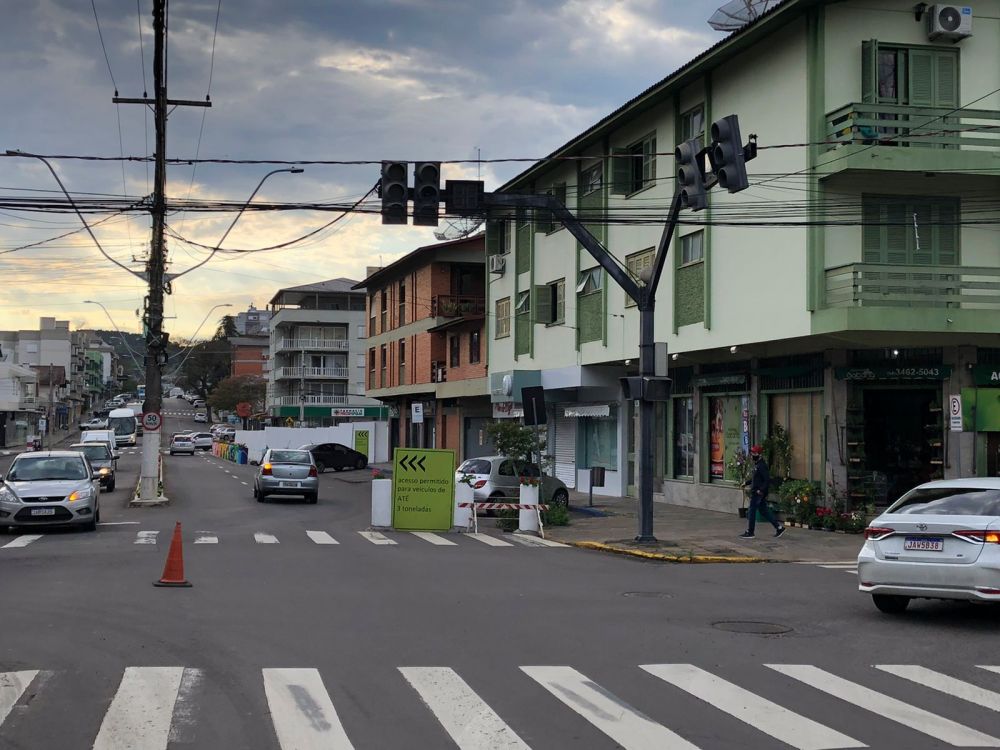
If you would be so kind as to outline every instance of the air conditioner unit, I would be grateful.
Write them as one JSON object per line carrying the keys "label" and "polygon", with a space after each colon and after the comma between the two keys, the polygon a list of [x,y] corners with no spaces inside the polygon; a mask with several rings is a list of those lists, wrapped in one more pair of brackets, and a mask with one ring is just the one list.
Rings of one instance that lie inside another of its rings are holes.
{"label": "air conditioner unit", "polygon": [[927,31],[928,39],[932,41],[945,40],[956,42],[972,35],[972,8],[968,6],[960,6],[939,4],[931,6],[927,12]]}
{"label": "air conditioner unit", "polygon": [[502,255],[493,255],[489,256],[489,271],[492,273],[503,274],[505,270],[506,260],[506,256],[501,254]]}

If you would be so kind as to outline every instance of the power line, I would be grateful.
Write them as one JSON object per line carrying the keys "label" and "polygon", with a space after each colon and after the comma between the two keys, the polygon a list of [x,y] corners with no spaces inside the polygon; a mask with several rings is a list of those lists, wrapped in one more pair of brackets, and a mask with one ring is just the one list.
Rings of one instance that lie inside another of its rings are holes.
{"label": "power line", "polygon": [[118,96],[118,88],[114,78],[107,51],[103,38],[95,0],[91,0],[92,7],[98,32],[100,41],[106,62],[108,71],[114,88],[114,92],[115,96]]}

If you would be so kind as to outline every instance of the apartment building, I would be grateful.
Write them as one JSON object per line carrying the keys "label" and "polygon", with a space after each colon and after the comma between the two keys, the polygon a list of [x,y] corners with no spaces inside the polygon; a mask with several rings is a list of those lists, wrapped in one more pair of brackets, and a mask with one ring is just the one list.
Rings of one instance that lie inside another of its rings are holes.
{"label": "apartment building", "polygon": [[0,448],[23,445],[29,433],[34,431],[38,419],[37,377],[33,369],[6,362],[7,355],[3,353],[4,361],[0,361]]}
{"label": "apartment building", "polygon": [[270,354],[270,337],[266,335],[247,335],[243,336],[230,337],[229,342],[231,346],[231,376],[245,376],[266,377],[266,367]]}
{"label": "apartment building", "polygon": [[[673,397],[658,409],[655,492],[672,502],[734,512],[741,503],[732,463],[738,451],[785,428],[791,444],[790,476],[833,488],[850,502],[885,504],[916,483],[930,478],[1000,474],[1000,346],[1000,258],[992,225],[997,219],[1000,89],[1000,4],[991,0],[963,10],[963,27],[943,33],[934,6],[904,2],[785,0],[632,99],[567,143],[502,186],[502,192],[549,193],[561,198],[636,279],[650,263],[675,189],[672,155],[676,143],[692,138],[710,140],[709,123],[735,112],[745,135],[759,135],[760,155],[748,165],[751,189],[731,195],[715,187],[705,212],[684,211],[657,294],[655,333],[671,352]],[[608,495],[636,492],[637,408],[622,398],[618,378],[638,373],[638,313],[599,265],[552,216],[514,212],[495,216],[487,228],[490,389],[495,416],[519,415],[521,387],[542,384],[550,401],[549,444],[557,476],[585,491],[589,466],[606,466]],[[944,410],[953,395],[962,396],[963,431],[949,429]]]}
{"label": "apartment building", "polygon": [[[458,460],[491,452],[484,428],[491,415],[488,393],[485,335],[485,236],[481,233],[470,237],[419,247],[386,267],[370,270],[368,277],[354,288],[367,290],[367,395],[390,406],[390,447],[411,446],[455,449]],[[419,403],[423,422],[413,422],[413,405]]]}
{"label": "apartment building", "polygon": [[365,337],[365,292],[353,289],[357,282],[351,279],[338,278],[279,290],[270,301],[270,361],[266,369],[268,378],[267,409],[276,424],[304,424],[308,426],[328,426],[354,419],[385,418],[385,408],[364,394]]}

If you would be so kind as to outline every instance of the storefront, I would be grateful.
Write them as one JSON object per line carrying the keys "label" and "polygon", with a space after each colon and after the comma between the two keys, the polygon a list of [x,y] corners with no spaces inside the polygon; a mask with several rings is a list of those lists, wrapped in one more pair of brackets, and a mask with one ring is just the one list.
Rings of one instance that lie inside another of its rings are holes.
{"label": "storefront", "polygon": [[962,426],[964,431],[975,433],[975,453],[973,471],[976,476],[1000,477],[1000,366],[987,364],[975,365],[972,370],[974,386],[961,388]]}
{"label": "storefront", "polygon": [[703,431],[703,454],[708,459],[702,462],[701,480],[711,483],[733,483],[739,479],[735,464],[738,452],[749,453],[751,437],[751,421],[749,379],[746,372],[697,375],[694,379],[694,384],[701,393],[702,407],[701,412],[704,416]]}

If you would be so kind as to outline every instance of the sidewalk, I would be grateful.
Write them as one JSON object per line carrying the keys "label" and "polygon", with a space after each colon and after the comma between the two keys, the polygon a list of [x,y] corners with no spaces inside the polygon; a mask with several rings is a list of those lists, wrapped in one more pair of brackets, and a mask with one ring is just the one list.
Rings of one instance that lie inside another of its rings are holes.
{"label": "sidewalk", "polygon": [[863,542],[863,536],[788,527],[780,539],[773,538],[774,531],[770,524],[758,522],[755,539],[746,540],[737,538],[746,528],[746,520],[735,515],[657,502],[654,506],[654,535],[659,542],[650,545],[634,543],[637,532],[637,500],[630,498],[595,497],[593,510],[605,512],[608,516],[598,517],[572,509],[587,507],[587,494],[570,491],[571,521],[570,526],[545,528],[547,538],[583,547],[675,562],[826,562],[855,560]]}

